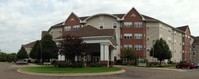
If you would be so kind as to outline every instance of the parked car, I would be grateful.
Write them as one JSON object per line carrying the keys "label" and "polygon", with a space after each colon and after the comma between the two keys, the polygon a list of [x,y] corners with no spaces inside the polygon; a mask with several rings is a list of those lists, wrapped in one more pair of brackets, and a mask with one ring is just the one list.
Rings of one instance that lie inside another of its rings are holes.
{"label": "parked car", "polygon": [[176,68],[186,68],[191,69],[195,68],[195,67],[194,63],[182,61],[183,62],[178,63],[176,66]]}
{"label": "parked car", "polygon": [[198,62],[194,62],[195,67],[198,68],[199,68],[199,60]]}
{"label": "parked car", "polygon": [[19,60],[15,62],[15,64],[20,65],[27,65],[28,63],[28,61],[26,60]]}

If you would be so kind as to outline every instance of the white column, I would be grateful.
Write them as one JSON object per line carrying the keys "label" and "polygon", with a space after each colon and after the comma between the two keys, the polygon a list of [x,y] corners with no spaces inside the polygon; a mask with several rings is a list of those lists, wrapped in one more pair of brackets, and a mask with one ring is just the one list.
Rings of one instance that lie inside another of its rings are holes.
{"label": "white column", "polygon": [[100,43],[100,61],[104,61],[107,62],[107,66],[109,67],[109,43]]}
{"label": "white column", "polygon": [[100,44],[100,61],[103,61],[104,59],[104,44]]}
{"label": "white column", "polygon": [[105,44],[105,50],[104,55],[105,53],[104,57],[105,55],[105,60],[109,61],[109,45]]}

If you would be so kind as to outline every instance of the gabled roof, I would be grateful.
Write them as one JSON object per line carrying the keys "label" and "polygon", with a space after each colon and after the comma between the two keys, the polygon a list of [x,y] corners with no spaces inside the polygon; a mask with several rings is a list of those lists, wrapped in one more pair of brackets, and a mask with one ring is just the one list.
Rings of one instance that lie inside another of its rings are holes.
{"label": "gabled roof", "polygon": [[65,22],[61,22],[59,23],[58,23],[50,27],[51,28],[47,31],[49,31],[53,28],[59,28],[64,26],[63,23]]}
{"label": "gabled roof", "polygon": [[111,14],[113,15],[121,19],[122,19],[125,14]]}
{"label": "gabled roof", "polygon": [[188,25],[186,25],[184,26],[177,27],[177,29],[182,30],[184,33],[188,27]]}
{"label": "gabled roof", "polygon": [[129,14],[132,10],[134,10],[141,16],[142,20],[145,20],[145,18],[133,7],[129,12],[124,15],[122,19],[124,19],[125,16]]}
{"label": "gabled roof", "polygon": [[[115,30],[113,29],[98,29],[90,25],[86,25],[88,26],[83,26],[85,27],[78,29],[80,30],[72,31],[65,32],[65,34],[69,35],[73,35],[82,37],[86,37],[99,36],[113,36],[115,32]],[[57,39],[61,38],[63,37],[59,37]]]}
{"label": "gabled roof", "polygon": [[82,21],[89,17],[90,16],[82,16],[84,17],[80,17],[78,18]]}
{"label": "gabled roof", "polygon": [[195,37],[194,36],[194,40],[193,44],[199,44],[199,36]]}
{"label": "gabled roof", "polygon": [[24,45],[21,45],[25,48],[31,48],[35,45],[36,41],[39,41],[37,40],[35,41],[34,41]]}

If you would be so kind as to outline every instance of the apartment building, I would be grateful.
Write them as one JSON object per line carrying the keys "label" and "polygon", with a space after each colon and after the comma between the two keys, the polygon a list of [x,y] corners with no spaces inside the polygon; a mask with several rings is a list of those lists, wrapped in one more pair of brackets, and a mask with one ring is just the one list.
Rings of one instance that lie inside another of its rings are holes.
{"label": "apartment building", "polygon": [[[139,57],[139,58],[148,59],[150,63],[151,62],[154,62],[158,60],[156,58],[150,57],[149,52],[155,41],[156,40],[162,38],[167,42],[172,53],[172,56],[171,61],[178,62],[183,60],[190,61],[191,59],[191,46],[194,40],[192,36],[191,38],[191,33],[188,26],[184,26],[176,28],[172,26],[154,18],[141,14],[134,8],[133,7],[130,11],[124,14],[105,14],[105,13],[88,16],[78,17],[75,13],[71,13],[65,21],[61,22],[50,27],[48,31],[48,33],[52,35],[53,39],[58,42],[62,39],[61,37],[66,34],[70,34],[82,36],[85,41],[85,42],[96,48],[92,48],[98,50],[92,52],[98,52],[97,56],[93,59],[100,61],[105,61],[109,64],[116,60],[120,59],[120,55],[122,47],[123,48],[133,48],[135,52]],[[59,60],[63,60],[64,58],[65,57],[59,55]],[[113,35],[105,35],[102,33],[112,34],[113,30],[114,31]],[[107,30],[112,30],[112,32],[107,33]],[[107,38],[101,38],[104,37],[110,37],[109,39]],[[94,33],[90,35],[89,33]],[[86,29],[89,31],[84,30]],[[80,32],[83,31],[86,31],[84,32]],[[101,34],[96,34],[99,33]],[[101,57],[104,56],[106,57]]]}
{"label": "apartment building", "polygon": [[192,45],[192,49],[193,47],[192,52],[193,50],[192,55],[192,59],[194,62],[198,62],[199,60],[199,36],[195,37],[194,36],[194,41]]}

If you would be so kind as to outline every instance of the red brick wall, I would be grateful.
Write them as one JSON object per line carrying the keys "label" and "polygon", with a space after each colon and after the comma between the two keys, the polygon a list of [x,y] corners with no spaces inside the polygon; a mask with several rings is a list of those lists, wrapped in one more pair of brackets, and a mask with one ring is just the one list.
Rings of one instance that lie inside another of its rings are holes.
{"label": "red brick wall", "polygon": [[[139,55],[141,57],[146,58],[146,50],[145,52],[146,48],[146,39],[145,41],[146,33],[146,28],[145,30],[146,26],[145,23],[142,19],[142,18],[139,14],[135,9],[133,9],[124,17],[124,21],[120,24],[122,25],[121,32],[122,36],[121,43],[122,47],[124,45],[132,45],[132,46],[134,50],[134,45],[142,45],[143,50],[135,50],[135,53]],[[124,39],[124,33],[132,33],[133,37],[132,35],[132,39]],[[138,28],[134,27],[134,22],[142,22],[143,24],[144,25],[140,28]],[[142,39],[134,39],[134,34],[137,33],[143,34]],[[132,22],[132,27],[128,28],[124,27],[124,22]],[[131,16],[134,15],[136,16]]]}
{"label": "red brick wall", "polygon": [[[191,60],[191,56],[190,51],[191,51],[190,44],[190,39],[186,37],[183,37],[183,39],[184,45],[182,47],[184,51],[187,51],[182,54],[182,58],[183,60],[190,61]],[[190,32],[188,28],[187,30],[186,28],[185,35],[190,36]],[[188,54],[188,52],[189,52],[189,53]]]}

